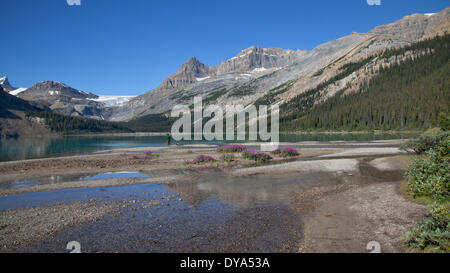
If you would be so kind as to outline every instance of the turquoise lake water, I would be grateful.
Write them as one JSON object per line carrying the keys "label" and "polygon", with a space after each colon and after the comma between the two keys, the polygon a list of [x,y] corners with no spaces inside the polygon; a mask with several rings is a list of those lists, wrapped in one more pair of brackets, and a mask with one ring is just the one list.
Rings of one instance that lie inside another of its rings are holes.
{"label": "turquoise lake water", "polygon": [[[0,161],[4,161],[50,157],[68,155],[80,155],[89,154],[96,151],[116,148],[139,147],[161,147],[167,145],[166,136],[105,136],[69,136],[50,138],[42,138],[6,139],[0,140]],[[313,133],[306,134],[288,134],[280,135],[280,142],[329,141],[366,141],[392,139],[399,139],[411,137],[411,134],[338,134]],[[182,141],[177,144],[212,144],[219,145],[224,142],[196,141]]]}

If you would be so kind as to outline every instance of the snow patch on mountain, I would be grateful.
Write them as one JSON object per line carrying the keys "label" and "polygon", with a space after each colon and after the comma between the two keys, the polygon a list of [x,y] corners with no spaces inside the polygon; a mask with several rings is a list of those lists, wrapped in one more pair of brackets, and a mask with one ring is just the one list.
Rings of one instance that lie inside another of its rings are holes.
{"label": "snow patch on mountain", "polygon": [[201,78],[197,78],[195,79],[199,82],[206,80],[210,78],[210,76],[206,76],[208,77]]}
{"label": "snow patch on mountain", "polygon": [[261,68],[255,68],[252,72],[252,73],[263,72],[267,70],[267,69],[263,67]]}
{"label": "snow patch on mountain", "polygon": [[108,107],[117,106],[125,103],[135,97],[136,96],[100,96],[96,99],[89,99],[98,102],[103,103]]}
{"label": "snow patch on mountain", "polygon": [[15,96],[16,96],[20,93],[23,92],[29,88],[19,88],[14,90],[13,90],[8,93]]}

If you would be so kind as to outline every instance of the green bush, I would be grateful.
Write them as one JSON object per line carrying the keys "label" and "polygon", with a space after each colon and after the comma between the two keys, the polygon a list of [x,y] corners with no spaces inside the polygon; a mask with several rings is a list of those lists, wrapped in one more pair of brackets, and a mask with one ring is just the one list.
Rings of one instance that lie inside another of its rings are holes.
{"label": "green bush", "polygon": [[235,161],[235,159],[233,155],[229,154],[224,154],[226,155],[222,155],[220,158],[220,161],[228,163]]}
{"label": "green bush", "polygon": [[411,164],[407,173],[408,183],[409,188],[414,197],[419,196],[430,197],[433,201],[428,209],[431,219],[419,223],[404,235],[408,246],[428,251],[440,251],[449,252],[450,226],[449,227],[450,214],[448,209],[450,172],[449,161],[449,152],[450,138],[448,137]]}
{"label": "green bush", "polygon": [[401,149],[406,150],[412,150],[416,153],[418,154],[422,154],[428,151],[434,147],[438,145],[444,140],[448,138],[450,135],[448,132],[444,132],[440,131],[440,132],[434,134],[430,134],[426,133],[422,135],[417,139],[413,139],[409,140],[403,145],[402,144]]}
{"label": "green bush", "polygon": [[284,158],[288,157],[292,157],[299,156],[299,154],[296,148],[288,146],[282,146],[284,147],[280,147],[271,153],[274,155],[277,155]]}
{"label": "green bush", "polygon": [[443,203],[439,202],[433,202],[429,207],[428,211],[430,214],[435,224],[438,228],[443,228],[443,229],[447,228],[450,218],[449,210],[447,208]]}
{"label": "green bush", "polygon": [[450,129],[450,114],[448,114],[441,112],[438,117],[439,126],[445,131],[449,131]]}
{"label": "green bush", "polygon": [[245,159],[249,160],[253,160],[259,162],[266,162],[272,159],[272,157],[268,154],[267,153],[250,150],[247,150],[242,153],[242,157]]}
{"label": "green bush", "polygon": [[404,235],[406,242],[409,247],[421,249],[422,250],[431,248],[435,251],[440,251],[449,252],[449,242],[450,236],[449,227],[443,228],[436,227],[435,223],[431,220],[427,220],[420,223],[415,226],[409,231]]}
{"label": "green bush", "polygon": [[443,203],[435,202],[431,205],[430,204],[428,211],[432,219],[419,223],[404,235],[407,245],[411,247],[418,248],[422,250],[426,249],[436,251],[442,251],[449,252],[450,229],[449,222],[449,211]]}
{"label": "green bush", "polygon": [[406,175],[408,179],[408,185],[410,190],[414,197],[417,196],[429,196],[433,198],[444,196],[448,196],[449,192],[450,169],[449,162],[449,150],[450,138],[447,139],[434,148],[428,151],[426,155],[414,160],[410,166]]}

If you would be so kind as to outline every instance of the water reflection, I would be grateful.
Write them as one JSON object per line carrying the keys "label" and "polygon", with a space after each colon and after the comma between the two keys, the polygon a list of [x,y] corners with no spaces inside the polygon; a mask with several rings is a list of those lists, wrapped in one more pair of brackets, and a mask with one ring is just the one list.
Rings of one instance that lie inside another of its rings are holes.
{"label": "water reflection", "polygon": [[[68,155],[78,155],[87,154],[95,151],[115,148],[134,147],[157,147],[166,146],[166,136],[140,136],[136,135],[116,136],[105,136],[72,136],[39,138],[0,139],[0,161],[5,161]],[[396,134],[337,134],[315,133],[306,133],[302,134],[280,134],[280,142],[328,141],[367,141],[387,139],[398,139],[411,137],[412,133]],[[198,141],[182,141],[178,144],[196,144],[200,143],[213,144],[221,144],[220,142]]]}
{"label": "water reflection", "polygon": [[85,181],[103,179],[116,179],[139,178],[148,178],[151,176],[149,174],[138,172],[112,172],[108,173],[86,174],[53,175],[47,176],[32,178],[34,179],[8,181],[0,183],[0,189],[19,188],[23,187],[27,187],[37,185],[41,185],[59,183],[78,181]]}
{"label": "water reflection", "polygon": [[273,175],[263,175],[242,177],[226,176],[217,174],[211,174],[197,182],[171,183],[165,186],[171,191],[178,194],[193,207],[198,207],[206,200],[213,198],[228,204],[243,207],[249,207],[273,203],[288,203],[290,193],[294,191],[303,189],[308,187],[312,184],[317,185],[334,180],[339,184],[345,177],[338,177],[332,174],[322,173],[307,174]]}
{"label": "water reflection", "polygon": [[[219,173],[213,172],[199,176],[194,181],[181,181],[168,184],[146,184],[100,188],[88,188],[70,189],[40,192],[36,192],[5,196],[0,196],[0,210],[21,208],[32,206],[48,205],[61,202],[68,202],[96,198],[100,199],[111,198],[121,200],[153,198],[158,199],[166,195],[177,196],[192,208],[197,208],[209,200],[218,200],[223,203],[230,205],[242,207],[250,207],[269,204],[289,203],[290,192],[307,187],[312,184],[317,185],[334,180],[339,184],[340,178],[330,174],[321,173],[296,175],[272,176],[231,177]],[[53,177],[46,180],[42,179],[31,180],[37,183],[44,183],[83,180],[87,176]],[[17,182],[2,184],[2,187],[15,187]],[[105,173],[99,176],[90,177],[104,177]]]}

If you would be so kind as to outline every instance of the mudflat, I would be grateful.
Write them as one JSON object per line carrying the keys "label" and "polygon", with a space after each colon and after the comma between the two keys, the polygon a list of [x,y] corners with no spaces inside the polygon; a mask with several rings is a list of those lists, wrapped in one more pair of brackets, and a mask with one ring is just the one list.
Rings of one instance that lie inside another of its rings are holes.
{"label": "mudflat", "polygon": [[[274,157],[270,162],[260,163],[244,159],[237,153],[229,160],[222,160],[214,145],[178,146],[152,149],[151,155],[144,156],[146,148],[113,149],[89,155],[27,160],[0,163],[0,244],[2,252],[66,252],[65,244],[70,241],[79,241],[84,252],[369,252],[366,247],[370,241],[379,242],[383,252],[405,252],[400,235],[426,212],[425,206],[414,204],[403,197],[398,189],[411,156],[398,149],[400,141],[378,141],[374,142],[359,142],[313,143],[305,149],[305,143],[289,143],[299,148],[300,156],[291,158]],[[191,164],[192,160],[199,155],[209,155],[215,158],[215,163]]]}

